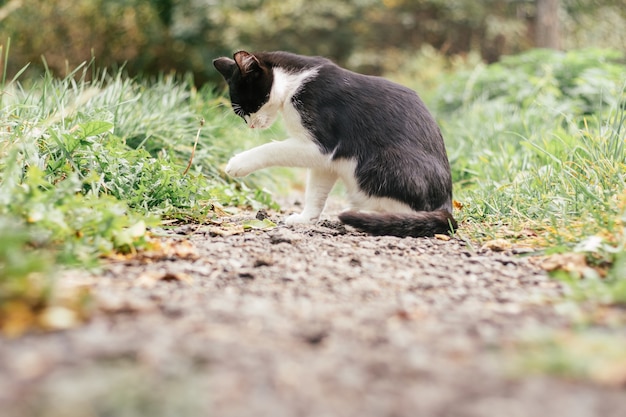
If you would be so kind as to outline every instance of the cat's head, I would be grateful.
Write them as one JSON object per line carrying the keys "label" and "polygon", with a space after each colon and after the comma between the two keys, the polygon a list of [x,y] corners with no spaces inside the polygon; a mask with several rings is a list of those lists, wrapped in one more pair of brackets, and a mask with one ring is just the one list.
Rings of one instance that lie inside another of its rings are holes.
{"label": "cat's head", "polygon": [[273,72],[271,67],[265,64],[254,55],[244,51],[235,52],[233,59],[225,57],[218,58],[213,61],[214,66],[222,75],[228,84],[233,111],[245,120],[250,128],[267,128],[273,123],[277,116],[279,106],[270,102],[270,98],[273,81]]}

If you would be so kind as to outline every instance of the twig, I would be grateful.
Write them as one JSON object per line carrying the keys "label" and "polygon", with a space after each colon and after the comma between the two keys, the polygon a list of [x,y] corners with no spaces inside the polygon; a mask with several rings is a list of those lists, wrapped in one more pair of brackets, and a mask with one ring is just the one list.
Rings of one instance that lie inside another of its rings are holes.
{"label": "twig", "polygon": [[196,149],[198,143],[199,137],[201,130],[204,125],[205,121],[203,117],[200,121],[200,126],[198,129],[195,140],[190,158],[187,166],[182,175],[186,175],[190,168],[192,164]]}
{"label": "twig", "polygon": [[9,1],[8,3],[1,7],[0,8],[0,21],[4,20],[6,18],[14,11],[18,9],[22,6],[23,1],[21,0],[12,0],[14,1]]}

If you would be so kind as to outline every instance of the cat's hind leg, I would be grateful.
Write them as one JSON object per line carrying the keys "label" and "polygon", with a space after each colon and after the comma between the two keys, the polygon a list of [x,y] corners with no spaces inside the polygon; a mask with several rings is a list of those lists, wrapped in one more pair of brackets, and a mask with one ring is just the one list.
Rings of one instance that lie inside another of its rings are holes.
{"label": "cat's hind leg", "polygon": [[317,221],[323,210],[329,193],[337,180],[338,177],[336,173],[328,170],[318,169],[309,169],[307,175],[307,181],[305,193],[305,201],[303,211],[298,214],[292,214],[285,220],[286,224],[290,224],[313,223]]}

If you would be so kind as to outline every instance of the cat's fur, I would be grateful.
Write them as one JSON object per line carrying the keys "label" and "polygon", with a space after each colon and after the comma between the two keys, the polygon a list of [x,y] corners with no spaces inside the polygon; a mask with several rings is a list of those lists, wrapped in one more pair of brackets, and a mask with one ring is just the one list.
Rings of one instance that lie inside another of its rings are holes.
{"label": "cat's fur", "polygon": [[267,128],[274,122],[279,112],[283,114],[285,126],[290,138],[280,142],[267,143],[234,156],[226,166],[227,174],[238,177],[272,165],[309,168],[303,212],[286,218],[287,224],[315,222],[323,211],[329,192],[339,178],[345,183],[351,207],[338,216],[342,222],[374,235],[425,236],[449,232],[458,226],[452,215],[452,191],[451,174],[442,136],[435,121],[419,97],[412,90],[378,77],[367,76],[348,71],[321,57],[307,57],[284,52],[249,53],[241,50],[234,55],[234,59],[223,57],[212,62],[228,83],[233,110],[244,119],[250,128]]}

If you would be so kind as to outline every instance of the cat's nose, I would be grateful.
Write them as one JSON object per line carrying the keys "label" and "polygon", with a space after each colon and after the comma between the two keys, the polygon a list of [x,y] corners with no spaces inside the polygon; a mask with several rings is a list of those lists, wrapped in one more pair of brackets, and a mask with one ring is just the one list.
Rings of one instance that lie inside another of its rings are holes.
{"label": "cat's nose", "polygon": [[262,117],[257,118],[255,117],[250,120],[249,124],[248,124],[250,128],[254,129],[258,128],[262,129],[265,127],[266,123],[266,119]]}

